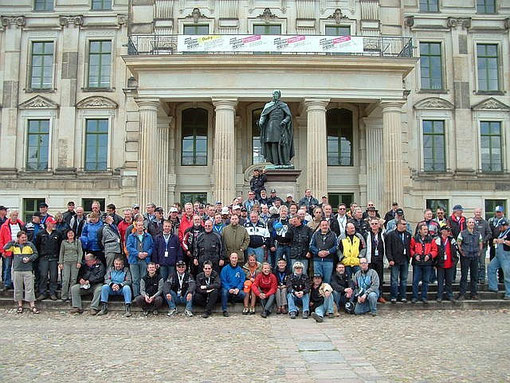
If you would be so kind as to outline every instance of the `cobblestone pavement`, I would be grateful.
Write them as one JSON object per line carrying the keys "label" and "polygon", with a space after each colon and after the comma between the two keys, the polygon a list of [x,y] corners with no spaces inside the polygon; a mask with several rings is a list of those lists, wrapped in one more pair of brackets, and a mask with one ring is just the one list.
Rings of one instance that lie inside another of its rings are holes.
{"label": "cobblestone pavement", "polygon": [[76,317],[60,312],[43,313],[36,317],[29,313],[18,315],[12,310],[1,309],[0,317],[0,382],[69,382],[73,380],[124,382],[140,380],[147,382],[303,382],[381,382],[388,381],[423,382],[468,381],[501,382],[510,380],[507,355],[510,342],[509,314],[504,311],[454,311],[385,313],[375,318],[343,315],[318,324],[312,319],[307,320],[273,316],[266,320],[259,317],[234,314],[227,318],[216,315],[208,319],[159,316],[144,318],[138,312],[131,318],[124,318],[117,312],[101,318],[84,315]]}

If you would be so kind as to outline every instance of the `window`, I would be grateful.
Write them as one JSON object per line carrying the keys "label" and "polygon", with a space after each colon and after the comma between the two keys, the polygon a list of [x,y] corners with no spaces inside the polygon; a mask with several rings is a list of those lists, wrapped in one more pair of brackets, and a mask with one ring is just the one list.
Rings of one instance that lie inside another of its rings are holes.
{"label": "window", "polygon": [[23,201],[23,218],[25,223],[31,222],[34,213],[39,211],[39,204],[45,202],[46,202],[44,198],[24,198]]}
{"label": "window", "polygon": [[485,202],[485,219],[489,219],[493,217],[494,215],[495,208],[498,206],[503,206],[505,217],[507,212],[506,200],[502,199],[486,199]]}
{"label": "window", "polygon": [[112,8],[112,0],[92,0],[92,10],[111,10]]}
{"label": "window", "polygon": [[258,126],[258,122],[260,118],[260,115],[262,111],[262,108],[258,109],[252,111],[252,164],[264,163],[265,159],[262,153],[262,148],[260,140],[260,130]]}
{"label": "window", "polygon": [[92,204],[94,201],[98,201],[100,203],[100,207],[103,212],[105,208],[105,199],[103,198],[83,198],[82,201],[82,206],[84,210],[85,214],[86,212],[87,214],[92,212]]}
{"label": "window", "polygon": [[182,134],[181,165],[186,166],[191,166],[196,165],[203,166],[207,165],[207,151],[208,139],[207,135],[208,129],[208,111],[200,108],[190,108],[182,111]]}
{"label": "window", "polygon": [[90,41],[89,50],[88,86],[91,88],[108,88],[110,85],[111,59],[111,52],[112,42],[108,40],[102,41]]}
{"label": "window", "polygon": [[496,44],[477,44],[477,56],[478,78],[478,91],[499,91],[498,45]]}
{"label": "window", "polygon": [[446,170],[445,139],[444,121],[438,120],[423,120],[423,144],[424,166],[425,171],[435,172],[444,171]]}
{"label": "window", "polygon": [[85,149],[85,171],[102,171],[107,169],[108,139],[108,119],[87,119],[86,122]]}
{"label": "window", "polygon": [[494,0],[477,0],[477,12],[481,14],[492,14],[496,13],[496,1]]}
{"label": "window", "polygon": [[27,151],[26,169],[33,171],[43,171],[48,169],[48,160],[49,138],[49,120],[28,120],[27,143],[28,144]]}
{"label": "window", "polygon": [[502,171],[502,147],[501,126],[501,122],[495,121],[480,121],[481,139],[481,169],[485,172],[498,172]]}
{"label": "window", "polygon": [[351,35],[350,28],[349,26],[339,26],[336,25],[332,26],[326,26],[325,29],[325,35],[328,36],[349,36]]}
{"label": "window", "polygon": [[435,215],[437,208],[442,208],[445,212],[445,216],[448,216],[449,208],[449,200],[447,199],[427,199],[426,202],[426,207],[427,209],[431,209],[434,214]]}
{"label": "window", "polygon": [[54,1],[52,0],[35,0],[34,5],[34,10],[37,11],[53,11],[54,9]]}
{"label": "window", "polygon": [[32,52],[30,72],[30,89],[49,89],[52,87],[53,71],[53,63],[54,43],[50,41],[44,42],[32,42]]}
{"label": "window", "polygon": [[205,35],[209,34],[209,25],[205,24],[206,25],[184,25],[183,28],[183,34],[188,35]]}
{"label": "window", "polygon": [[185,203],[192,202],[190,203],[198,202],[204,204],[208,203],[207,202],[207,193],[200,193],[185,192],[181,193],[181,206],[184,206]]}
{"label": "window", "polygon": [[420,11],[425,12],[438,12],[439,10],[439,0],[420,0]]}
{"label": "window", "polygon": [[258,35],[280,35],[281,33],[281,25],[277,24],[267,24],[262,25],[253,25],[253,34]]}
{"label": "window", "polygon": [[327,158],[328,166],[353,166],[353,116],[351,111],[344,109],[329,109],[326,114],[327,128]]}
{"label": "window", "polygon": [[328,201],[329,203],[332,207],[335,212],[336,212],[340,203],[344,203],[348,208],[350,205],[354,200],[354,194],[352,193],[328,193]]}
{"label": "window", "polygon": [[443,89],[442,70],[442,64],[441,43],[422,42],[420,45],[420,62],[421,84],[422,89],[437,90]]}

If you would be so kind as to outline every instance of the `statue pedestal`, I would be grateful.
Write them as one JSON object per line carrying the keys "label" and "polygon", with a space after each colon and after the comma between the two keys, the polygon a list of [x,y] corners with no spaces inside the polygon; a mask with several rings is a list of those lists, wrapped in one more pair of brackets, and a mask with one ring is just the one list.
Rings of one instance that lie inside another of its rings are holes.
{"label": "statue pedestal", "polygon": [[285,169],[267,169],[266,167],[265,173],[267,177],[267,181],[264,185],[269,196],[271,189],[275,189],[278,195],[281,199],[285,201],[287,194],[291,194],[296,202],[298,200],[297,179],[301,173],[301,170],[297,170],[293,168]]}

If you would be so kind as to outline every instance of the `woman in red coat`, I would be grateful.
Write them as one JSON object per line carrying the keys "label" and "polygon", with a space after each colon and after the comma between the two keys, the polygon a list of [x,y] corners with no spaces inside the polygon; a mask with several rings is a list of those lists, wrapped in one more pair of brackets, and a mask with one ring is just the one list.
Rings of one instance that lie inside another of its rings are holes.
{"label": "woman in red coat", "polygon": [[420,299],[424,304],[428,303],[427,295],[429,282],[434,260],[437,256],[437,246],[433,238],[428,235],[428,228],[426,224],[423,224],[418,226],[418,232],[416,236],[411,239],[410,250],[410,255],[413,266],[413,286],[412,303],[416,303],[418,300],[418,296],[419,282],[422,282],[421,296]]}
{"label": "woman in red coat", "polygon": [[17,210],[12,210],[9,215],[11,217],[0,227],[0,251],[2,258],[2,280],[4,284],[3,290],[12,289],[13,285],[11,274],[12,258],[12,251],[3,250],[3,248],[6,244],[12,241],[16,241],[18,232],[24,230],[24,223],[17,218],[19,214]]}
{"label": "woman in red coat", "polygon": [[277,290],[277,280],[275,275],[271,273],[271,266],[265,261],[262,265],[262,271],[256,277],[254,282],[252,286],[252,292],[260,299],[263,310],[261,314],[262,318],[266,318],[271,312],[272,307],[275,301],[275,294]]}

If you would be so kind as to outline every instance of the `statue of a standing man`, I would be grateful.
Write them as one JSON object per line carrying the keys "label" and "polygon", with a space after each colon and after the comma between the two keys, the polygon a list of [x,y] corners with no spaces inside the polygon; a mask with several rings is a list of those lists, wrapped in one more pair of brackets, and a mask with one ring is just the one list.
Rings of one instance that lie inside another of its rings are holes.
{"label": "statue of a standing man", "polygon": [[275,165],[290,165],[290,161],[294,156],[293,132],[291,112],[287,104],[280,100],[281,93],[278,89],[273,92],[273,98],[271,102],[267,103],[264,107],[259,120],[260,135],[262,151],[264,158]]}

